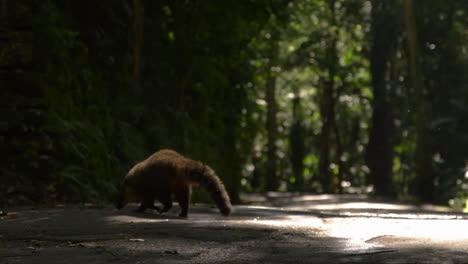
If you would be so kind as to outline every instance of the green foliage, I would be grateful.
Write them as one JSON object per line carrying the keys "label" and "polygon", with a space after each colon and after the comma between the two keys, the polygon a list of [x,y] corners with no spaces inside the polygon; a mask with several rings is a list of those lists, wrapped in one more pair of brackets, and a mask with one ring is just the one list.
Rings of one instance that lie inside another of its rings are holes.
{"label": "green foliage", "polygon": [[[16,82],[12,80],[6,94],[16,105],[7,108],[23,118],[16,120],[11,115],[1,128],[12,133],[2,133],[0,140],[8,145],[3,151],[11,156],[2,165],[2,174],[10,175],[11,185],[20,184],[19,174],[31,180],[39,168],[44,178],[40,182],[53,185],[55,196],[67,201],[83,201],[108,199],[131,165],[158,149],[173,148],[194,158],[202,160],[213,166],[224,180],[234,200],[237,198],[241,165],[244,160],[240,155],[247,153],[251,133],[242,129],[243,109],[248,108],[247,85],[254,78],[249,63],[247,45],[263,26],[279,1],[231,2],[206,1],[202,2],[142,1],[143,13],[137,14],[127,2],[105,1],[95,2],[47,1],[32,5],[25,3],[9,4],[3,15],[17,13],[17,17],[1,17],[11,24],[22,14],[19,10],[32,14],[25,22],[34,37],[27,39],[29,46],[21,47],[21,51],[34,53],[35,68],[26,72],[32,81],[21,88],[28,92],[24,99],[30,111],[13,111],[22,103],[15,89]],[[143,14],[143,59],[137,59],[134,19]],[[139,80],[135,80],[132,70],[134,61],[143,61]],[[7,53],[11,57],[1,57],[1,65],[9,65],[15,56],[12,47]],[[13,27],[9,32],[16,33]]]}
{"label": "green foliage", "polygon": [[[395,125],[391,140],[392,174],[398,197],[418,200],[414,191],[418,176],[415,168],[421,165],[415,159],[420,132],[416,126],[421,114],[416,111],[417,100],[408,65],[410,54],[399,1],[386,12],[397,24],[384,32],[372,32],[372,0],[235,1],[148,1],[59,1],[6,1],[0,16],[0,71],[2,83],[0,102],[0,149],[6,158],[0,160],[0,172],[5,184],[0,187],[0,203],[9,204],[37,201],[99,201],[109,199],[128,169],[158,149],[173,148],[195,159],[204,161],[217,171],[235,201],[240,191],[264,191],[270,160],[274,156],[280,190],[321,192],[325,189],[323,171],[329,174],[330,191],[362,192],[368,189],[369,173],[365,159],[375,106],[371,103],[376,99],[371,59],[385,54],[371,54],[372,39],[384,44],[394,43],[385,64],[387,68],[383,77],[387,99],[393,111],[391,121]],[[456,208],[465,208],[468,196],[466,176],[468,99],[466,73],[468,66],[466,20],[467,4],[460,0],[448,2],[418,1],[415,19],[419,34],[418,43],[426,103],[432,107],[432,116],[426,116],[430,125],[428,143],[434,202],[445,203],[450,200]],[[266,155],[270,129],[266,128],[267,114],[271,109],[265,92],[273,79],[276,86],[275,116],[274,155]]]}

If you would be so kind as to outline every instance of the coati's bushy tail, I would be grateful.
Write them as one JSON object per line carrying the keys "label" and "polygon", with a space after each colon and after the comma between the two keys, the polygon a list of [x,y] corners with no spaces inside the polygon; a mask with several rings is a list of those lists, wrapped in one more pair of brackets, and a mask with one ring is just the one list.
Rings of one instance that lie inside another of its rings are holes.
{"label": "coati's bushy tail", "polygon": [[204,187],[206,191],[210,194],[211,198],[214,200],[222,215],[227,216],[232,212],[232,207],[229,196],[226,190],[224,185],[220,179],[216,174],[210,167],[206,165],[202,165],[200,169],[195,171],[194,173],[190,173],[190,180],[199,184]]}

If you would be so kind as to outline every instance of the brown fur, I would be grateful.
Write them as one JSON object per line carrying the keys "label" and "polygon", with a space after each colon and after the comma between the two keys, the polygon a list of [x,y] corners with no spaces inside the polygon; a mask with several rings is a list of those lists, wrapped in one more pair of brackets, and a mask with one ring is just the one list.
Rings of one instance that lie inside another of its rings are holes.
{"label": "brown fur", "polygon": [[[125,206],[125,203],[130,200],[135,200],[142,201],[138,211],[143,212],[148,208],[152,208],[157,210],[161,213],[168,211],[172,206],[172,193],[178,202],[181,209],[180,216],[187,217],[189,203],[192,185],[201,185],[208,191],[223,215],[227,216],[231,213],[232,209],[229,197],[222,182],[212,169],[208,166],[200,162],[189,159],[172,150],[160,150],[149,157],[145,160],[135,165],[127,174],[121,187],[121,192],[117,206],[119,209]],[[160,209],[154,206],[154,199],[159,200],[164,207]]]}

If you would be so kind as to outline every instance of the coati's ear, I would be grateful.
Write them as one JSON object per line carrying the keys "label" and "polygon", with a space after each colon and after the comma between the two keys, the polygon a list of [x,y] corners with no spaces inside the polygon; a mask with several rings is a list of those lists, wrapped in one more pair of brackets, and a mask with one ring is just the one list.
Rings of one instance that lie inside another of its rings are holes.
{"label": "coati's ear", "polygon": [[215,173],[211,167],[205,164],[203,164],[203,173],[209,175],[215,174]]}
{"label": "coati's ear", "polygon": [[203,163],[201,163],[202,167],[201,165],[202,171],[202,173],[204,173],[212,169],[207,165]]}
{"label": "coati's ear", "polygon": [[205,164],[201,163],[203,162],[198,161],[197,160],[196,165],[190,166],[191,167],[187,170],[192,174],[198,174],[203,173],[205,169],[204,170]]}

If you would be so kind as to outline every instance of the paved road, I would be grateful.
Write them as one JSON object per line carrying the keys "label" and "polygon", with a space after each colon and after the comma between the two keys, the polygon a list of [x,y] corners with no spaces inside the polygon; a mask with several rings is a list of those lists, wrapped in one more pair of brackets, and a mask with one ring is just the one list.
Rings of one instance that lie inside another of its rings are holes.
{"label": "paved road", "polygon": [[119,211],[107,206],[100,208],[93,206],[68,206],[64,208],[8,208],[9,215],[0,217],[0,263],[133,263],[375,263],[468,263],[468,215],[443,212],[437,207],[420,207],[398,203],[386,203],[361,196],[300,195],[272,193],[268,195],[250,195],[243,197],[252,205],[236,206],[234,214],[228,218],[220,216],[217,210],[206,205],[191,206],[188,219],[176,218],[177,208],[165,215],[148,212],[144,214],[133,213],[131,206]]}

